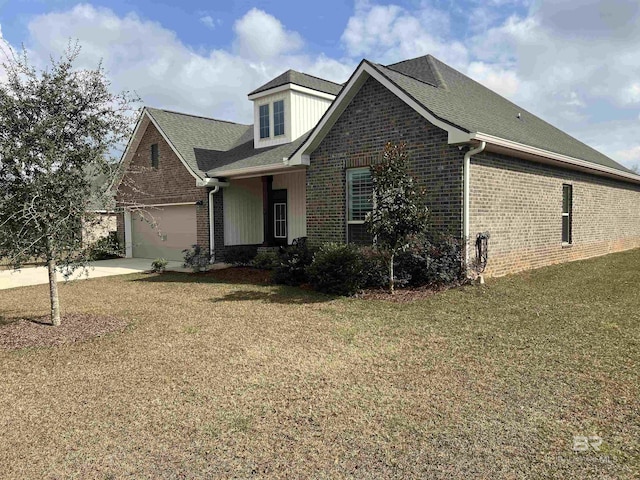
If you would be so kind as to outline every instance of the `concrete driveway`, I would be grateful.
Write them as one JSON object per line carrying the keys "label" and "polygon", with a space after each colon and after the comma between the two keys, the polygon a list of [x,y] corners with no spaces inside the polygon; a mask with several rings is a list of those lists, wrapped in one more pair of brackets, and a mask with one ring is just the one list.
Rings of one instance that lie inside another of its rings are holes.
{"label": "concrete driveway", "polygon": [[[76,271],[70,280],[80,280],[107,276],[122,275],[141,272],[150,270],[152,259],[145,259],[133,258],[131,259],[117,259],[97,261],[92,263],[86,273],[81,270]],[[34,267],[32,268],[25,268],[19,271],[5,270],[0,270],[0,289],[6,289],[31,285],[48,284],[48,275],[46,267]],[[175,270],[182,270],[182,263],[177,262],[169,262],[168,269]],[[64,281],[62,275],[58,274],[58,280]]]}

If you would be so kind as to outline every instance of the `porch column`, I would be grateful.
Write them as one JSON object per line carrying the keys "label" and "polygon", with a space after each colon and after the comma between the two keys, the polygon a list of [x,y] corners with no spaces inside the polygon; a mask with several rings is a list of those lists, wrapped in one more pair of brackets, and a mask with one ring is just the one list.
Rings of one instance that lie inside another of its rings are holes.
{"label": "porch column", "polygon": [[271,196],[272,188],[273,176],[262,176],[263,198],[263,246],[269,246],[271,241],[272,236],[271,231],[270,212]]}

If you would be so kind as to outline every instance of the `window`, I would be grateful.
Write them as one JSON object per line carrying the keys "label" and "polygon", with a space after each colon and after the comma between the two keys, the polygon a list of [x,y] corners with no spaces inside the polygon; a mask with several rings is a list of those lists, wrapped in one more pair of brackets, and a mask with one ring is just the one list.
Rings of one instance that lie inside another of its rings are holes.
{"label": "window", "polygon": [[274,203],[274,238],[287,238],[287,203]]}
{"label": "window", "polygon": [[270,133],[269,104],[259,106],[259,116],[260,134],[260,138],[270,138]]}
{"label": "window", "polygon": [[367,232],[364,222],[366,216],[372,209],[372,196],[373,190],[370,168],[360,168],[347,170],[347,239],[348,243],[368,244],[372,243],[372,236]]}
{"label": "window", "polygon": [[151,164],[152,168],[158,168],[159,166],[159,153],[158,144],[152,144],[151,147]]}
{"label": "window", "polygon": [[284,135],[285,131],[284,100],[277,101],[273,103],[274,114],[274,136]]}
{"label": "window", "polygon": [[562,219],[562,242],[566,244],[572,244],[572,185],[567,184],[563,184]]}

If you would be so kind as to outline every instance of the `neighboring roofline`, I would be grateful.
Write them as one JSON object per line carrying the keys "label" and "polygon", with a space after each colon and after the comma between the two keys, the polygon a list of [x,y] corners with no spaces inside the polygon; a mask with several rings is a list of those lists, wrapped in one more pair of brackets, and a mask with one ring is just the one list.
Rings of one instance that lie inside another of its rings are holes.
{"label": "neighboring roofline", "polygon": [[223,171],[218,171],[217,174],[215,169],[210,170],[207,174],[214,178],[236,178],[251,177],[265,173],[271,174],[280,171],[286,172],[293,170],[299,170],[293,165],[289,165],[286,161],[286,157],[281,164],[276,164],[259,166],[247,167]]}
{"label": "neighboring roofline", "polygon": [[260,98],[291,89],[292,90],[326,99],[331,100],[335,100],[336,95],[324,92],[307,87],[301,86],[293,82],[289,82],[282,85],[258,92],[249,94],[248,97],[249,100],[256,100]]}
{"label": "neighboring roofline", "polygon": [[467,142],[470,132],[438,117],[381,72],[370,62],[365,59],[360,63],[339,94],[317,124],[308,138],[290,157],[290,165],[308,165],[308,156],[312,153],[340,116],[368,78],[372,77],[388,89],[431,123],[448,132],[448,144],[455,144]]}
{"label": "neighboring roofline", "polygon": [[487,150],[495,151],[497,153],[502,153],[513,156],[513,152],[519,152],[523,158],[533,161],[557,165],[575,170],[585,171],[589,173],[594,173],[602,176],[613,177],[640,184],[640,175],[588,161],[512,141],[491,135],[478,132],[469,135],[469,141],[483,141],[487,142]]}

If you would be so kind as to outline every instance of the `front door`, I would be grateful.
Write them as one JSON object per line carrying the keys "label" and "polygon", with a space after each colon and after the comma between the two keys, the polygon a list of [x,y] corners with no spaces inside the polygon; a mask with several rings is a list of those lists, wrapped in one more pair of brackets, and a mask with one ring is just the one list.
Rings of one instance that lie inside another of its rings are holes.
{"label": "front door", "polygon": [[272,190],[271,194],[270,217],[270,225],[271,243],[274,245],[288,245],[288,228],[287,189],[280,189],[278,190]]}

